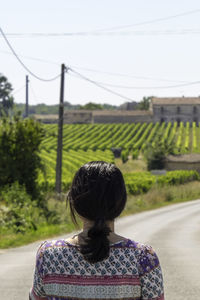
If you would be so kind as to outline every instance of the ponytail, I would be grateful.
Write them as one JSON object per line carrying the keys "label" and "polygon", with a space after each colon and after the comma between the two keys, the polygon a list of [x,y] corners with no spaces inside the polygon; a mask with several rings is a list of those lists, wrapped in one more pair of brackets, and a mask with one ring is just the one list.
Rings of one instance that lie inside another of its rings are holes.
{"label": "ponytail", "polygon": [[109,243],[108,236],[111,231],[109,227],[106,225],[105,220],[104,218],[97,218],[93,226],[89,229],[88,233],[88,237],[85,239],[85,243],[84,244],[80,246],[80,251],[83,255],[85,259],[91,263],[95,263],[104,259],[108,257],[109,255],[109,250],[110,248]]}

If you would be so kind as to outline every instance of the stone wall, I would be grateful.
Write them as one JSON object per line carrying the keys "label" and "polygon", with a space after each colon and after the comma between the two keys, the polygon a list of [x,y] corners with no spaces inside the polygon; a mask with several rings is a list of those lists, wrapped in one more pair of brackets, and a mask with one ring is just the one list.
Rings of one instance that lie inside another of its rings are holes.
{"label": "stone wall", "polygon": [[152,115],[95,115],[97,116],[93,116],[93,122],[96,123],[136,123],[140,122],[142,123],[146,122],[149,123],[153,121]]}
{"label": "stone wall", "polygon": [[42,115],[36,114],[32,116],[36,119],[36,120],[46,124],[54,124],[58,123],[58,115]]}
{"label": "stone wall", "polygon": [[64,116],[64,123],[67,124],[72,124],[76,123],[80,124],[84,123],[82,124],[92,123],[93,118],[92,113],[93,112],[87,111],[65,111]]}
{"label": "stone wall", "polygon": [[79,110],[75,111],[65,111],[64,118],[64,123],[117,123],[133,123],[141,122],[141,123],[145,122],[149,123],[153,121],[153,116],[151,112],[149,111],[116,111],[103,110],[101,111],[94,111]]}
{"label": "stone wall", "polygon": [[200,174],[200,154],[191,154],[187,155],[173,156],[171,155],[166,158],[165,168],[167,171],[182,170],[195,170],[199,172]]}
{"label": "stone wall", "polygon": [[167,171],[182,170],[195,170],[199,172],[200,174],[200,162],[195,163],[183,162],[166,162],[165,168]]}

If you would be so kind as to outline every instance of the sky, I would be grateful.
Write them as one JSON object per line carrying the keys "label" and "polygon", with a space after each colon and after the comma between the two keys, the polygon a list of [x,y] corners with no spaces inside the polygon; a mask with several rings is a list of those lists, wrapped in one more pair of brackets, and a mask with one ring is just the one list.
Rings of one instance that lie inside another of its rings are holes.
{"label": "sky", "polygon": [[[117,105],[130,101],[140,101],[145,96],[170,97],[195,97],[200,95],[200,2],[196,0],[75,0],[40,0],[28,1],[22,0],[14,1],[1,1],[0,20],[0,26],[12,47],[25,66],[34,74],[41,79],[50,79],[60,74],[62,62],[69,68],[65,76],[65,100],[73,104],[85,104],[89,102],[106,103]],[[25,103],[25,77],[29,74],[29,104],[43,103],[48,104],[55,104],[59,103],[60,77],[53,81],[48,82],[39,80],[27,72],[12,53],[1,34],[0,39],[0,73],[6,76],[12,85],[15,102]]]}

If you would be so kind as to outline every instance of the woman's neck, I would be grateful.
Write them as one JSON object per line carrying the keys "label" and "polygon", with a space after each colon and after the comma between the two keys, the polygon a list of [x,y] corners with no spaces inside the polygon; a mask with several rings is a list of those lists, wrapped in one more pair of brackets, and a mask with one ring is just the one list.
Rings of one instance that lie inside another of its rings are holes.
{"label": "woman's neck", "polygon": [[[78,234],[67,240],[70,242],[70,243],[78,245],[82,244],[85,242],[85,238],[89,237],[88,236],[88,230],[93,226],[94,222],[83,218],[81,217],[83,224],[83,230]],[[123,237],[118,235],[114,232],[114,221],[106,221],[107,226],[109,227],[111,231],[109,235],[108,236],[108,240],[109,240],[111,244],[121,241],[126,240],[127,239]]]}
{"label": "woman's neck", "polygon": [[[88,232],[89,229],[94,225],[94,221],[91,221],[86,219],[82,219],[83,225],[83,232]],[[114,221],[106,221],[106,225],[109,227],[112,232],[114,232]]]}

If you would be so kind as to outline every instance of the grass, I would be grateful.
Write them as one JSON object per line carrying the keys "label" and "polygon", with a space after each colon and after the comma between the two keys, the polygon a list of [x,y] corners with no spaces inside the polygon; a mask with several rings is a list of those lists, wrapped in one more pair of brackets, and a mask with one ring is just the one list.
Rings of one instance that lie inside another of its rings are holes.
{"label": "grass", "polygon": [[48,224],[42,224],[44,225],[40,225],[36,231],[30,231],[26,233],[25,234],[21,233],[16,234],[11,232],[4,235],[1,235],[0,245],[0,249],[4,249],[7,248],[20,246],[39,240],[41,240],[59,235],[64,234],[67,232],[72,232],[75,228],[73,224],[56,224],[52,225]]}
{"label": "grass", "polygon": [[200,198],[200,182],[197,181],[192,182],[176,186],[154,187],[146,193],[141,195],[135,196],[129,196],[128,199],[127,204],[124,211],[122,212],[122,216],[128,215],[148,210],[150,210],[165,206],[172,204],[183,202]]}
{"label": "grass", "polygon": [[140,158],[134,160],[130,159],[125,163],[122,162],[121,158],[119,158],[115,159],[115,163],[117,167],[121,170],[122,173],[126,173],[142,171],[147,171],[147,168],[146,163],[142,157],[138,157]]}

